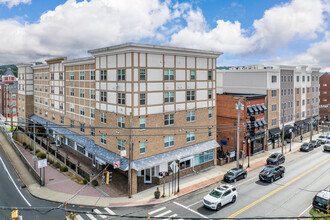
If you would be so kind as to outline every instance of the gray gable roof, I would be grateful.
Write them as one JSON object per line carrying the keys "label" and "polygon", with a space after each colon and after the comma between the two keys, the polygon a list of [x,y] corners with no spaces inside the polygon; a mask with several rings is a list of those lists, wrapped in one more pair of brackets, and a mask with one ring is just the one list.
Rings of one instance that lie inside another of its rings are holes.
{"label": "gray gable roof", "polygon": [[11,69],[12,68],[7,68],[7,69],[3,75],[6,75],[15,76]]}

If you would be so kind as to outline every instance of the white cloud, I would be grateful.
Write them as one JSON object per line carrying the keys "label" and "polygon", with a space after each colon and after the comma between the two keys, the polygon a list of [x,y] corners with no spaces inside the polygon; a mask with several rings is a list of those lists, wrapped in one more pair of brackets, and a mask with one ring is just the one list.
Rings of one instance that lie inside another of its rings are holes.
{"label": "white cloud", "polygon": [[[130,41],[138,41],[145,38],[151,38],[155,36],[158,29],[168,22],[172,15],[168,3],[151,0],[95,0],[79,2],[79,3],[74,0],[68,0],[66,3],[55,8],[55,10],[44,13],[40,18],[39,22],[33,24],[20,22],[12,19],[0,21],[0,29],[1,33],[0,44],[2,49],[0,51],[0,60],[9,62],[13,57],[17,56],[17,61],[26,61],[27,57],[20,57],[19,54],[23,54],[29,56],[29,60],[43,57],[69,55],[78,56],[84,53],[89,49],[117,44]],[[161,39],[160,35],[156,35]]]}
{"label": "white cloud", "polygon": [[30,4],[31,2],[31,0],[0,0],[0,4],[3,4],[7,5],[8,8],[13,8],[11,7],[16,6],[20,4]]}
{"label": "white cloud", "polygon": [[284,47],[290,42],[296,39],[312,39],[316,37],[318,32],[324,31],[324,12],[326,9],[324,1],[320,0],[293,0],[292,2],[274,7],[265,11],[263,18],[254,21],[253,26],[254,32],[249,36],[238,21],[233,22],[229,21],[218,20],[217,25],[214,29],[208,30],[203,23],[205,17],[200,13],[196,13],[190,12],[186,18],[187,26],[172,36],[170,44],[191,47],[216,50],[236,54],[256,53],[275,52],[279,48]]}

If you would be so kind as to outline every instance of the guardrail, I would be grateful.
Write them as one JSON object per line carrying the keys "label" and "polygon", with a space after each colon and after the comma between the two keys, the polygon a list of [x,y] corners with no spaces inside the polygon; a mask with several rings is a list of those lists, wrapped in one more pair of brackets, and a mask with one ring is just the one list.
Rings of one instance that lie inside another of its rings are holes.
{"label": "guardrail", "polygon": [[21,160],[31,174],[37,181],[40,185],[44,186],[44,184],[40,176],[36,170],[34,168],[28,161],[19,149],[15,143],[13,139],[11,134],[12,134],[3,123],[0,123],[0,130],[2,134],[7,140],[9,144],[10,144],[12,148],[16,153],[17,155]]}

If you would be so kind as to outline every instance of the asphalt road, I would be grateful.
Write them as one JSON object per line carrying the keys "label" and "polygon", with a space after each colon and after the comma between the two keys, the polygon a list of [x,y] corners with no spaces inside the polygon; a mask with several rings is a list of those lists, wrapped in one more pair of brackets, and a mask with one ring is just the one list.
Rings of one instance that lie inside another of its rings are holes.
{"label": "asphalt road", "polygon": [[[284,178],[278,180],[273,183],[264,183],[259,180],[258,175],[262,168],[250,172],[247,179],[239,181],[233,185],[237,185],[238,195],[237,201],[233,204],[228,204],[218,211],[209,210],[203,207],[202,198],[216,186],[212,186],[190,194],[164,204],[150,206],[123,208],[112,208],[118,214],[126,214],[132,216],[146,216],[150,215],[152,220],[154,216],[164,219],[171,217],[182,218],[186,219],[192,217],[204,219],[235,217],[288,217],[309,216],[309,211],[311,208],[311,203],[314,196],[317,192],[323,189],[329,189],[330,181],[330,153],[323,152],[322,146],[310,152],[298,152],[287,156],[286,161],[284,165],[286,169]],[[135,219],[131,217],[125,219]]]}

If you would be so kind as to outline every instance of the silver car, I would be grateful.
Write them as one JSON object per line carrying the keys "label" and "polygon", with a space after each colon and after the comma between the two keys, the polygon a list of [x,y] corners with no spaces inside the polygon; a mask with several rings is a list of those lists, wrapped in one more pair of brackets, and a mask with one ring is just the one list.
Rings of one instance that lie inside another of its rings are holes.
{"label": "silver car", "polygon": [[330,151],[330,140],[327,140],[323,148],[324,151]]}

